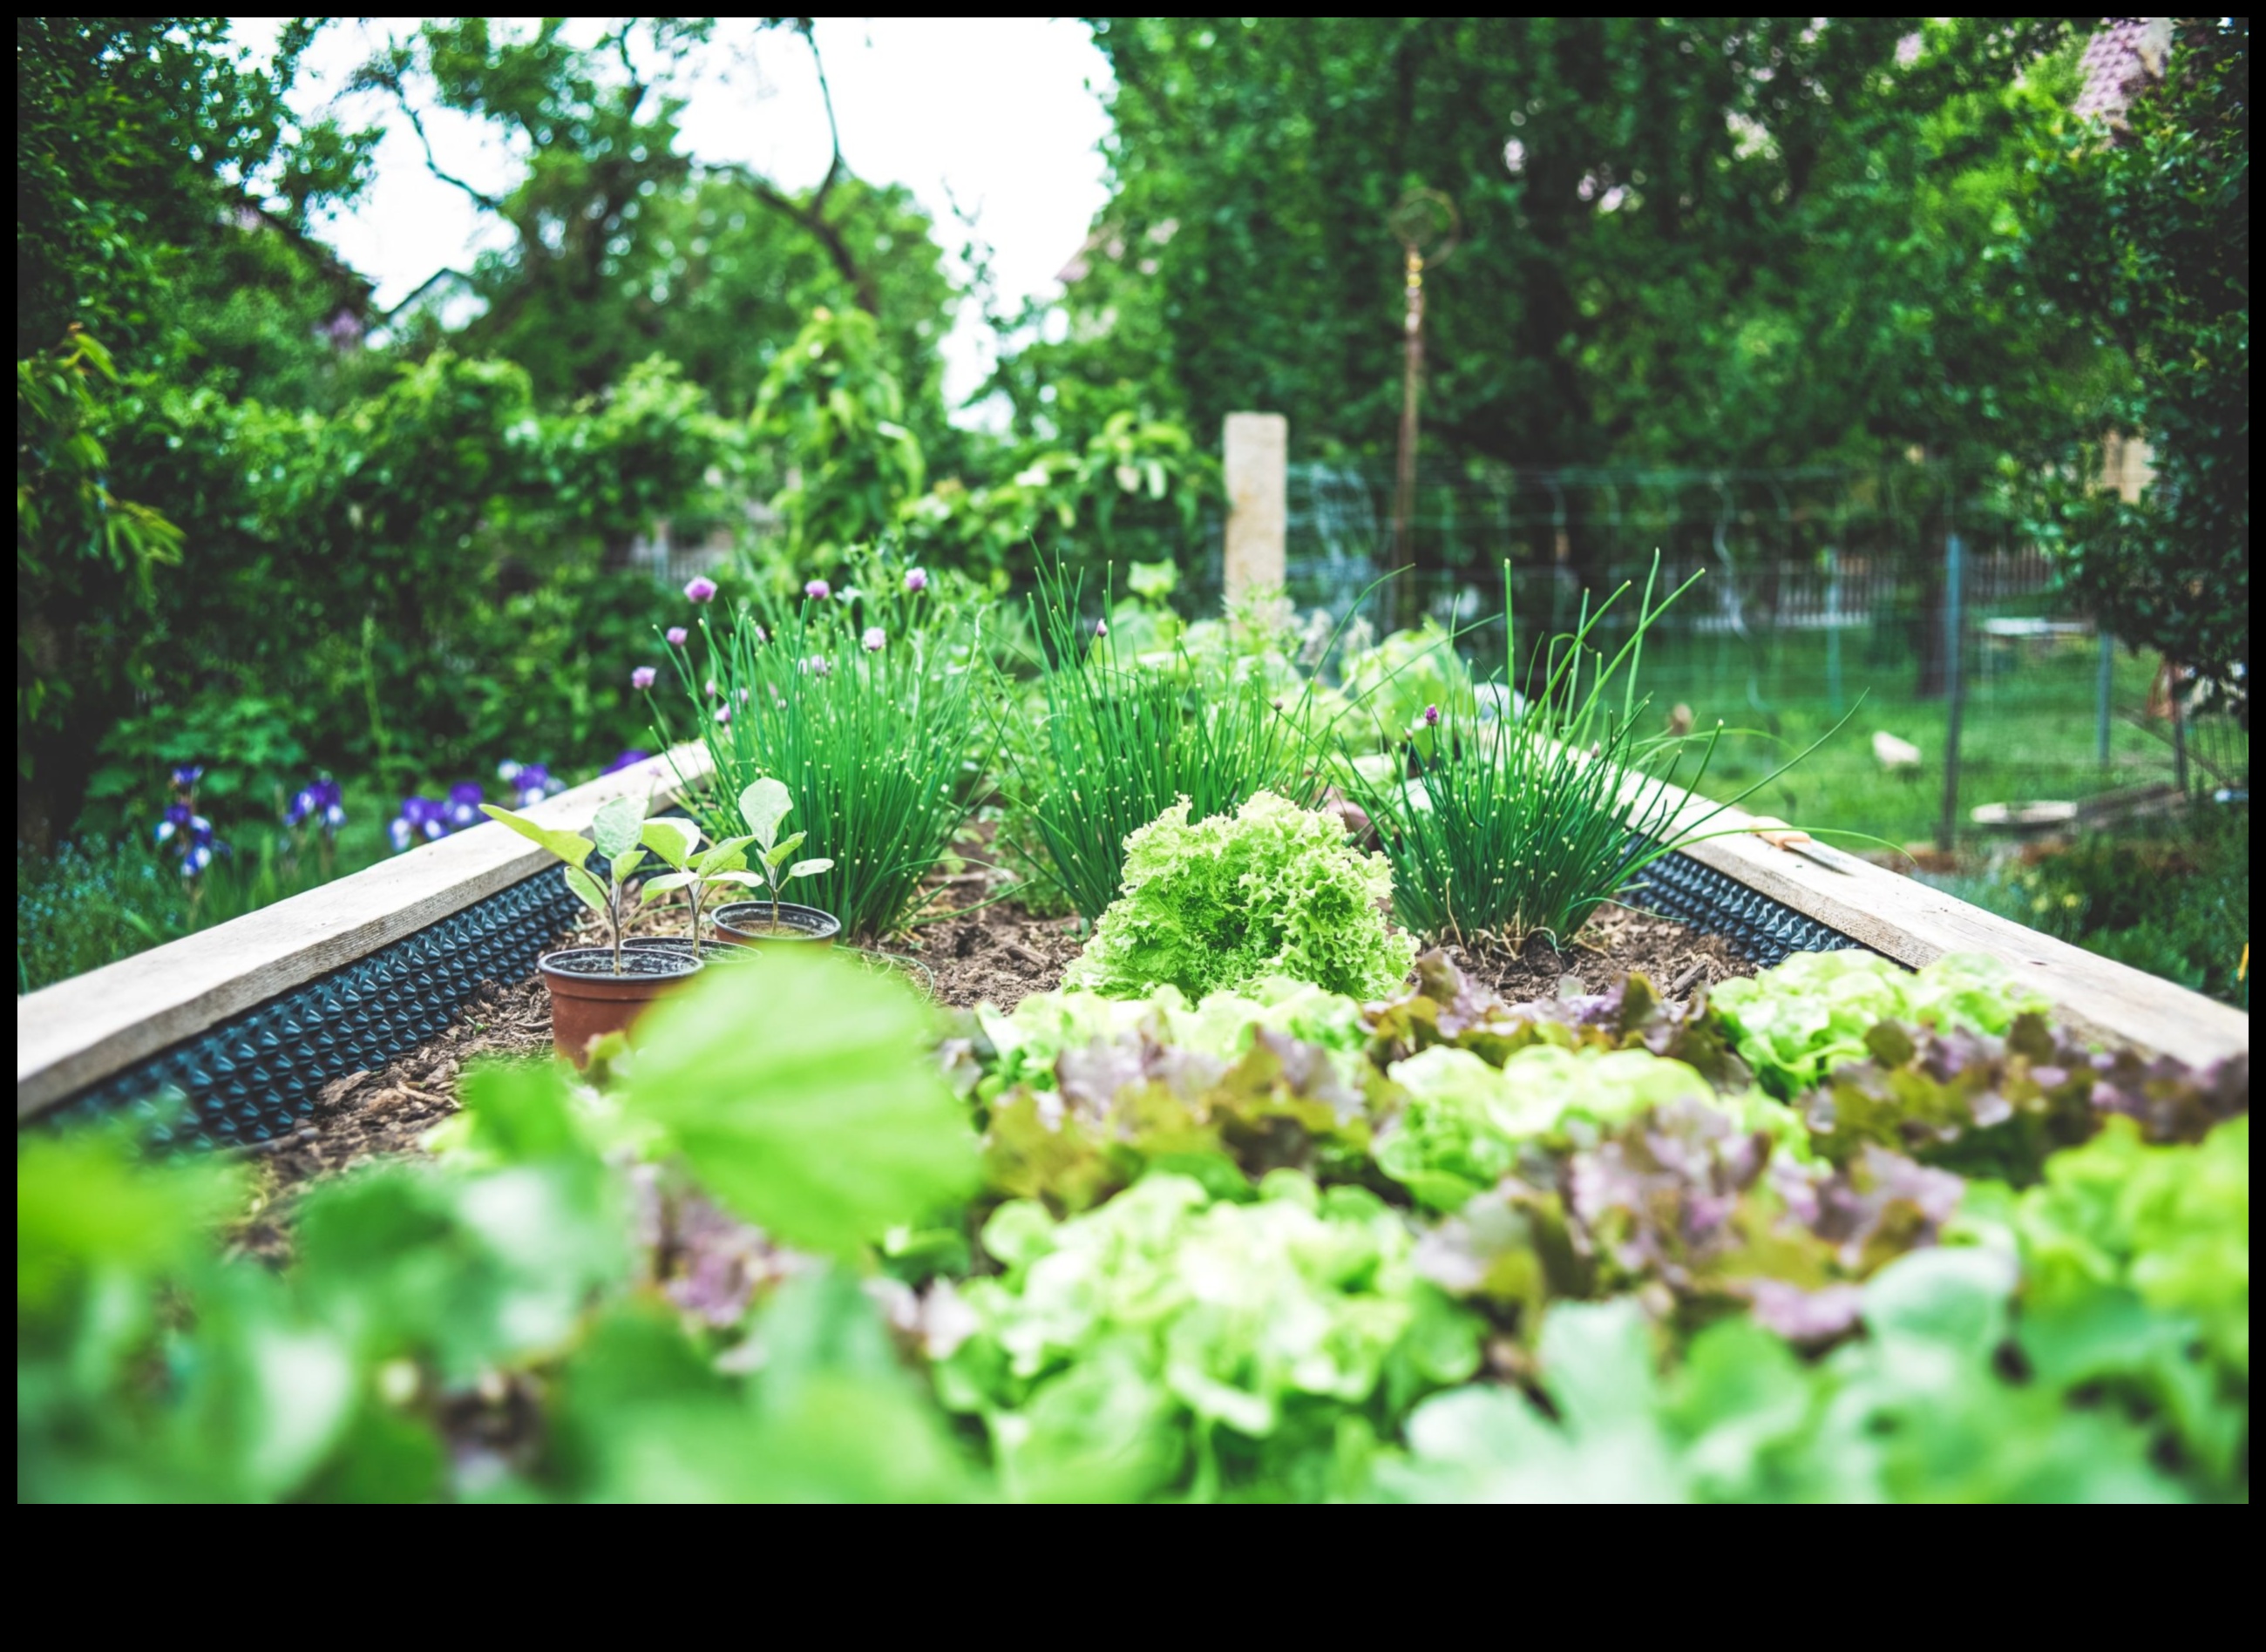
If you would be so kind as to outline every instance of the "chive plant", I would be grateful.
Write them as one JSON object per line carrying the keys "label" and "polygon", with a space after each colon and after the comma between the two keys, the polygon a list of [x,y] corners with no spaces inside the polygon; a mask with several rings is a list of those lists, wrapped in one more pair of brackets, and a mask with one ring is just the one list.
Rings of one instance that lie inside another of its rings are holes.
{"label": "chive plant", "polygon": [[748,611],[713,625],[702,614],[703,660],[677,644],[670,652],[697,711],[715,773],[694,810],[713,837],[742,832],[735,801],[757,778],[776,778],[799,800],[812,859],[832,864],[803,881],[804,898],[835,915],[847,934],[874,939],[902,926],[916,905],[923,876],[943,859],[967,811],[961,777],[977,731],[973,618],[956,610],[928,618],[920,610],[927,576],[914,569],[894,591],[837,596],[815,581],[795,606],[772,609],[767,625]]}
{"label": "chive plant", "polygon": [[[1679,824],[1683,794],[1675,776],[1692,746],[1700,753],[1690,786],[1702,780],[1722,731],[1692,736],[1645,733],[1638,682],[1646,633],[1692,581],[1654,603],[1656,559],[1631,634],[1609,658],[1590,642],[1603,616],[1632,588],[1626,583],[1592,613],[1586,598],[1575,631],[1551,638],[1529,665],[1524,700],[1500,695],[1494,718],[1456,717],[1407,742],[1406,772],[1385,779],[1356,777],[1354,796],[1380,826],[1380,847],[1393,866],[1395,910],[1402,923],[1428,939],[1518,948],[1537,933],[1561,946],[1655,861],[1697,838],[1728,803]],[[1506,681],[1517,675],[1517,627],[1506,601]],[[1741,799],[1785,771],[1787,764],[1740,793]]]}
{"label": "chive plant", "polygon": [[1120,652],[1105,623],[1081,622],[1078,584],[1056,571],[1042,578],[1029,603],[1042,654],[1037,690],[1041,714],[1026,727],[1002,727],[998,742],[1009,772],[1009,808],[1027,836],[1031,860],[1090,924],[1121,892],[1126,838],[1186,795],[1197,821],[1236,808],[1263,790],[1311,805],[1324,786],[1299,727],[1304,707],[1278,708],[1262,679],[1225,666],[1202,667],[1181,651],[1169,669],[1144,667]]}

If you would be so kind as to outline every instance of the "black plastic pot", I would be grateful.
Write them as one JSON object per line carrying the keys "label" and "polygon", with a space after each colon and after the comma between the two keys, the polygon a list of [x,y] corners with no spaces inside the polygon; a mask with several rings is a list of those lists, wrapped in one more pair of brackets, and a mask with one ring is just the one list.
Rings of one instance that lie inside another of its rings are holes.
{"label": "black plastic pot", "polygon": [[735,946],[830,946],[842,932],[839,920],[831,914],[798,903],[751,901],[730,903],[717,909],[714,914],[716,939]]}
{"label": "black plastic pot", "polygon": [[[632,949],[682,957],[692,956],[692,944],[689,937],[632,937],[623,939],[625,952]],[[698,954],[704,963],[733,962],[743,960],[747,954],[745,947],[712,938],[701,943]]]}

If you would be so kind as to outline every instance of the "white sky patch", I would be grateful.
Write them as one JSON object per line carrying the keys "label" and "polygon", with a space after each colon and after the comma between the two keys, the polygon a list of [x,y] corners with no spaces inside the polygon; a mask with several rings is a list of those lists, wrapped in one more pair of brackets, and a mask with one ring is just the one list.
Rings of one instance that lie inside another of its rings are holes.
{"label": "white sky patch", "polygon": [[[1056,293],[1056,274],[1078,248],[1107,194],[1100,146],[1107,132],[1108,68],[1085,26],[1067,19],[822,19],[816,26],[849,167],[872,183],[903,183],[935,222],[938,241],[955,256],[966,235],[952,214],[955,199],[990,247],[1001,307]],[[376,283],[377,303],[391,306],[443,267],[466,268],[481,249],[509,244],[510,235],[460,191],[429,174],[415,135],[388,99],[340,91],[354,69],[385,42],[385,23],[345,19],[318,35],[293,102],[305,114],[333,106],[347,123],[384,126],[372,185],[355,205],[316,225],[318,234]],[[811,54],[799,36],[777,29],[751,36],[727,22],[698,57],[680,122],[683,150],[698,160],[747,162],[786,188],[809,188],[822,177],[830,150]],[[503,194],[524,166],[493,125],[420,106],[440,164],[486,193]],[[991,337],[969,304],[943,345],[946,396],[957,405],[989,376]],[[273,48],[274,20],[237,19],[238,40],[262,53]],[[998,409],[954,414],[962,423],[995,423]],[[583,23],[571,33],[595,35],[597,25]]]}

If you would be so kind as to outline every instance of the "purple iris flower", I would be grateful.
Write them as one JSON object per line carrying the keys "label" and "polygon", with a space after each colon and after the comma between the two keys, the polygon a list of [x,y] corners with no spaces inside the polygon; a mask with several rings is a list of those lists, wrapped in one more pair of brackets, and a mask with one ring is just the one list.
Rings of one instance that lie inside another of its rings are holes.
{"label": "purple iris flower", "polygon": [[172,772],[172,781],[175,786],[185,790],[196,786],[205,771],[201,764],[188,764],[175,767]]}
{"label": "purple iris flower", "polygon": [[666,641],[672,647],[683,647],[688,640],[689,633],[686,628],[682,626],[670,626],[664,632]]}
{"label": "purple iris flower", "polygon": [[155,842],[161,845],[166,844],[196,818],[189,806],[184,802],[175,802],[167,808],[154,830]]}
{"label": "purple iris flower", "polygon": [[705,576],[697,576],[685,584],[683,594],[690,600],[697,603],[705,603],[714,599],[719,590],[718,583]]}
{"label": "purple iris flower", "polygon": [[651,754],[641,749],[631,749],[620,753],[602,772],[607,774],[614,773],[650,760]]}
{"label": "purple iris flower", "polygon": [[440,801],[418,795],[404,799],[398,816],[389,823],[389,832],[397,852],[409,849],[418,842],[436,840],[448,833],[448,806]]}
{"label": "purple iris flower", "polygon": [[445,808],[445,820],[449,830],[461,830],[480,822],[480,806],[484,800],[484,791],[477,782],[465,781],[450,787]]}
{"label": "purple iris flower", "polygon": [[334,832],[347,821],[340,783],[329,776],[319,777],[295,794],[284,817],[287,826],[296,829],[311,822],[318,824],[326,834]]}
{"label": "purple iris flower", "polygon": [[655,669],[648,666],[640,666],[633,669],[630,677],[633,691],[649,691],[654,683],[657,675]]}
{"label": "purple iris flower", "polygon": [[[503,776],[513,790],[518,808],[526,808],[564,789],[564,782],[553,778],[545,764],[508,764],[511,773]],[[504,773],[501,766],[498,773]]]}
{"label": "purple iris flower", "polygon": [[802,592],[807,599],[814,601],[825,601],[831,594],[831,588],[828,581],[822,579],[812,579],[806,583]]}
{"label": "purple iris flower", "polygon": [[180,846],[182,876],[192,878],[201,875],[216,856],[228,854],[228,847],[216,839],[210,820],[194,813],[185,803],[177,803],[168,808],[157,830],[157,838],[161,844],[178,839]]}
{"label": "purple iris flower", "polygon": [[917,594],[925,589],[929,583],[929,575],[925,569],[916,567],[908,571],[903,577],[903,589],[908,594]]}

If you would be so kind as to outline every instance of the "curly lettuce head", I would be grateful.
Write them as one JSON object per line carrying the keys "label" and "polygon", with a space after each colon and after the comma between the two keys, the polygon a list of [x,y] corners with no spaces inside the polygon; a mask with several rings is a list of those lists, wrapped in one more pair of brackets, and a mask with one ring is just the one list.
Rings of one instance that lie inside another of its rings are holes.
{"label": "curly lettuce head", "polygon": [[1272,793],[1261,792],[1234,812],[1191,823],[1187,797],[1128,838],[1123,893],[1103,914],[1085,954],[1065,981],[1114,997],[1141,997],[1169,984],[1195,1000],[1220,990],[1251,992],[1269,977],[1286,977],[1356,998],[1381,997],[1399,986],[1414,957],[1414,939],[1386,927],[1392,881],[1385,860],[1354,848],[1335,817],[1304,809]]}

